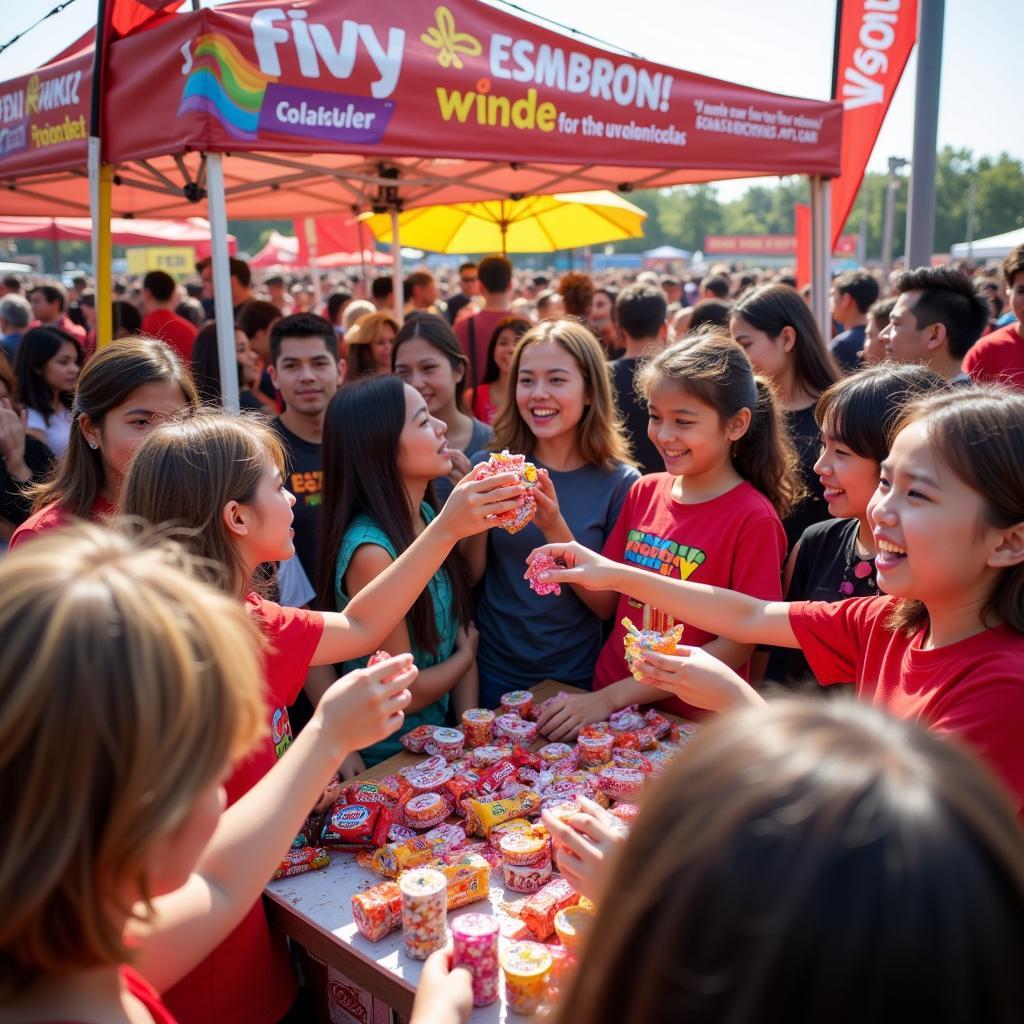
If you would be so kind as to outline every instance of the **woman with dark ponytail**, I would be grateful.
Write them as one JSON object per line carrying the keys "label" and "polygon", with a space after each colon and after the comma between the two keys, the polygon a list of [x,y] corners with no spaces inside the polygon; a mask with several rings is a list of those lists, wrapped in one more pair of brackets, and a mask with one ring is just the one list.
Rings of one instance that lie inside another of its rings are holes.
{"label": "woman with dark ponytail", "polygon": [[[667,472],[643,477],[630,489],[617,524],[603,549],[606,557],[674,579],[712,583],[767,600],[781,599],[780,571],[787,547],[781,520],[802,496],[797,459],[768,380],[756,376],[742,349],[718,328],[663,349],[640,369],[636,385],[649,410],[648,435],[664,459]],[[623,658],[624,616],[639,626],[665,631],[678,621],[651,605],[644,605],[612,592],[591,594],[604,602],[603,617],[614,616],[615,626],[597,661],[593,693],[567,698],[541,716],[541,731],[554,740],[572,737],[584,725],[606,718],[613,711],[631,704],[662,702],[669,711],[698,719],[704,713],[673,697],[666,701],[664,691],[633,678]],[[704,647],[747,679],[752,647],[686,624],[684,643]]]}

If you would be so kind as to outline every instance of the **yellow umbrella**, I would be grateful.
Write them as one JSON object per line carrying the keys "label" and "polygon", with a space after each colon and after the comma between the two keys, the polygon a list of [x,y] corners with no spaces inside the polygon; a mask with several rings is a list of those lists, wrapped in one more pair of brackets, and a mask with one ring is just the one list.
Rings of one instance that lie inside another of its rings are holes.
{"label": "yellow umbrella", "polygon": [[[595,191],[421,207],[402,212],[398,215],[400,244],[441,253],[547,252],[642,237],[645,212],[614,192]],[[391,214],[384,213],[361,216],[380,242],[393,242]]]}

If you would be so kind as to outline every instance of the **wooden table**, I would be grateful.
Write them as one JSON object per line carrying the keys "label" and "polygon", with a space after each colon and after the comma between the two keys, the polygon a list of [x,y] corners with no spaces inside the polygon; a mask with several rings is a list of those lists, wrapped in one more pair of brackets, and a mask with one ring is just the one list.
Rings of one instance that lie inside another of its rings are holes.
{"label": "wooden table", "polygon": [[[376,874],[357,865],[351,853],[333,853],[330,868],[270,883],[266,890],[266,907],[271,924],[305,948],[310,954],[365,989],[403,1015],[409,1016],[423,964],[404,956],[400,929],[374,944],[359,933],[352,918],[351,896],[383,881]],[[393,773],[399,768],[422,760],[424,756],[403,751],[358,777],[365,780]],[[475,1010],[471,1018],[474,1024],[507,1020],[503,998],[491,1006]],[[532,688],[539,703],[559,691],[583,692],[550,680]],[[494,912],[505,899],[500,871],[491,875],[490,903]],[[482,901],[449,913],[449,918],[486,909]]]}

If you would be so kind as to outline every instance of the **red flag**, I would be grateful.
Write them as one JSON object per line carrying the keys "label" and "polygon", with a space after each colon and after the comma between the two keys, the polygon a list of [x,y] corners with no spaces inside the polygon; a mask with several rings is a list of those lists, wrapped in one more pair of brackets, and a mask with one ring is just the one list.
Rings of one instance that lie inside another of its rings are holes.
{"label": "red flag", "polygon": [[794,204],[795,217],[796,257],[795,275],[798,289],[811,282],[812,270],[811,207],[806,204]]}
{"label": "red flag", "polygon": [[107,30],[104,34],[106,39],[111,40],[126,36],[173,13],[172,9],[177,9],[180,5],[181,0],[106,0]]}
{"label": "red flag", "polygon": [[842,22],[839,40],[836,97],[844,103],[841,154],[841,175],[833,181],[831,196],[832,244],[836,244],[852,208],[877,136],[916,39],[917,19],[917,0],[845,0],[842,9]]}

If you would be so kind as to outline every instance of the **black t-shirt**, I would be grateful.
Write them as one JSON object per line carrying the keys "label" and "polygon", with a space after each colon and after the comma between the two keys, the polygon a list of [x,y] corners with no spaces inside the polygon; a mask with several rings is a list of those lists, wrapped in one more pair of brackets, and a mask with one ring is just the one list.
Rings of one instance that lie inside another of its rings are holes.
{"label": "black t-shirt", "polygon": [[635,393],[633,379],[640,360],[636,357],[624,356],[611,362],[612,381],[618,407],[623,417],[626,432],[630,439],[633,453],[642,474],[647,474],[665,471],[664,463],[657,449],[648,436],[648,411],[646,405],[640,402]]}
{"label": "black t-shirt", "polygon": [[783,522],[790,552],[809,526],[829,519],[828,508],[823,496],[823,488],[813,468],[819,456],[821,444],[821,434],[814,415],[814,405],[806,408],[785,413],[791,436],[798,455],[803,484],[808,494],[790,513]]}
{"label": "black t-shirt", "polygon": [[468,304],[472,301],[470,297],[460,292],[447,301],[446,316],[450,324],[453,324],[459,312]]}
{"label": "black t-shirt", "polygon": [[296,497],[294,511],[295,549],[304,570],[311,581],[318,579],[318,563],[317,559],[320,505],[322,496],[321,445],[312,443],[297,436],[286,427],[279,418],[275,418],[270,423],[283,442],[287,458],[285,485]]}
{"label": "black t-shirt", "polygon": [[[3,460],[0,458],[0,518],[16,525],[23,523],[28,517],[31,503],[24,490],[29,482],[20,484],[7,473]],[[55,456],[46,444],[34,437],[25,435],[25,462],[32,475],[31,482],[39,482],[52,470]]]}
{"label": "black t-shirt", "polygon": [[856,325],[833,338],[830,344],[830,352],[845,372],[852,372],[861,368],[860,354],[865,342],[866,330],[865,325]]}

